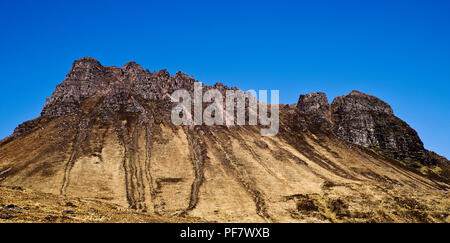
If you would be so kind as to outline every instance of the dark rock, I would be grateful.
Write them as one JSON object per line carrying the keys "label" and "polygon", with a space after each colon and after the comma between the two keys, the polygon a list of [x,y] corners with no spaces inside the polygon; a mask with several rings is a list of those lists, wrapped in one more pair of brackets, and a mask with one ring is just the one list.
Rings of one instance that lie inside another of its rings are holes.
{"label": "dark rock", "polygon": [[340,199],[336,199],[338,200],[332,200],[330,203],[330,210],[335,213],[337,217],[347,217],[351,214],[350,213],[348,209],[348,205],[347,205]]}
{"label": "dark rock", "polygon": [[21,124],[16,128],[15,127],[14,134],[17,136],[19,136],[26,133],[30,131],[34,128],[39,124],[40,120],[39,118],[33,120],[27,121]]}
{"label": "dark rock", "polygon": [[44,217],[45,220],[50,221],[52,222],[57,220],[59,217],[57,216],[52,215],[48,215]]}
{"label": "dark rock", "polygon": [[20,213],[22,212],[22,208],[21,208],[18,206],[11,204],[9,205],[7,205],[3,208],[11,212]]}
{"label": "dark rock", "polygon": [[0,219],[12,219],[16,217],[16,216],[12,211],[4,209],[0,209]]}
{"label": "dark rock", "polygon": [[338,97],[334,99],[331,105],[333,113],[357,113],[370,112],[378,114],[382,114],[393,115],[393,111],[391,107],[386,103],[374,96],[370,95],[354,90],[350,94]]}
{"label": "dark rock", "polygon": [[304,95],[300,95],[300,97],[298,101],[297,108],[300,113],[305,115],[309,115],[321,117],[325,119],[329,119],[330,115],[330,112],[328,100],[325,93],[319,92],[315,93],[312,93]]}
{"label": "dark rock", "polygon": [[23,188],[18,186],[6,186],[7,189],[19,191],[23,191]]}
{"label": "dark rock", "polygon": [[309,119],[310,124],[314,125],[318,125],[321,129],[327,129],[331,127],[330,118],[331,118],[330,107],[328,100],[325,93],[319,92],[317,93],[312,93],[304,95],[301,95],[298,101],[297,108],[298,112],[302,115],[307,116]]}
{"label": "dark rock", "polygon": [[392,109],[388,104],[373,96],[356,91],[352,91],[349,95],[338,97],[331,103],[332,117],[334,125],[334,133],[341,139],[349,142],[367,147],[370,147],[382,150],[392,157],[396,159],[404,160],[410,158],[414,160],[423,160],[416,155],[424,150],[423,144],[416,131],[411,128],[408,124],[395,116]]}
{"label": "dark rock", "polygon": [[348,142],[366,147],[372,148],[383,154],[395,159],[411,162],[411,166],[416,164],[412,162],[419,162],[424,165],[434,165],[441,161],[446,161],[444,158],[437,156],[433,153],[425,150],[423,144],[416,131],[410,127],[407,123],[395,116],[393,110],[388,104],[374,96],[357,91],[352,91],[350,94],[338,97],[334,99],[331,105],[329,105],[326,95],[320,92],[301,95],[297,105],[297,111],[300,115],[298,119],[299,124],[303,131],[318,128],[323,131],[327,131],[331,130],[340,139]]}
{"label": "dark rock", "polygon": [[305,198],[307,199],[299,200],[298,199],[297,205],[297,209],[300,211],[307,211],[305,212],[313,211],[317,211],[319,210],[318,206],[316,206],[313,200],[309,199]]}
{"label": "dark rock", "polygon": [[72,208],[78,207],[76,205],[71,202],[68,202],[64,205],[68,207],[74,207]]}
{"label": "dark rock", "polygon": [[76,213],[72,210],[65,210],[64,209],[63,214],[69,214],[73,215]]}
{"label": "dark rock", "polygon": [[353,91],[348,95],[335,98],[331,106],[333,116],[333,120],[335,124],[334,130],[337,136],[346,141],[356,144],[368,147],[379,147],[391,149],[398,149],[395,136],[410,131],[403,131],[402,128],[404,124],[400,124],[397,129],[391,126],[400,121],[394,118],[393,112],[390,106],[377,98],[357,91]]}

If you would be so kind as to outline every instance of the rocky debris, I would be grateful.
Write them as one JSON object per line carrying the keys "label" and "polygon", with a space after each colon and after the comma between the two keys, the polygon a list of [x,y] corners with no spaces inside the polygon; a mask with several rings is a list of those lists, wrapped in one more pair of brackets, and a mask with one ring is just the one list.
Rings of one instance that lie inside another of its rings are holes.
{"label": "rocky debris", "polygon": [[18,186],[6,186],[5,188],[12,190],[19,191],[24,191],[24,189],[22,187]]}
{"label": "rocky debris", "polygon": [[70,202],[67,202],[65,205],[65,206],[75,208],[77,207],[74,203]]}
{"label": "rocky debris", "polygon": [[293,217],[299,217],[294,214],[300,214],[300,218],[307,216],[314,216],[317,218],[323,218],[328,220],[331,222],[340,222],[337,220],[342,220],[345,218],[350,216],[349,206],[341,199],[334,199],[330,198],[326,195],[321,196],[317,194],[295,194],[284,198],[287,200],[293,200],[296,204],[297,212],[291,212]]}
{"label": "rocky debris", "polygon": [[296,205],[298,210],[299,211],[305,214],[306,214],[312,211],[319,211],[319,207],[316,205],[314,200],[307,195],[298,195],[296,199],[297,199]]}
{"label": "rocky debris", "polygon": [[4,210],[5,209],[9,211],[17,213],[21,213],[22,212],[22,208],[19,207],[19,206],[12,204],[4,206]]}
{"label": "rocky debris", "polygon": [[47,215],[43,218],[48,221],[53,222],[59,219],[59,217],[57,216],[51,215]]}
{"label": "rocky debris", "polygon": [[75,213],[75,211],[71,210],[63,210],[62,214],[63,212],[63,214],[74,215]]}
{"label": "rocky debris", "polygon": [[16,215],[12,212],[8,210],[2,209],[0,209],[0,219],[12,219],[16,217]]}
{"label": "rocky debris", "polygon": [[335,216],[339,218],[343,217],[347,217],[351,214],[350,213],[348,209],[348,205],[344,203],[345,202],[340,199],[335,199],[337,200],[331,200],[330,205],[330,210],[337,215]]}
{"label": "rocky debris", "polygon": [[0,219],[12,219],[17,217],[17,213],[18,214],[22,213],[22,208],[12,204],[8,204],[10,205],[2,205],[2,207],[0,209]]}

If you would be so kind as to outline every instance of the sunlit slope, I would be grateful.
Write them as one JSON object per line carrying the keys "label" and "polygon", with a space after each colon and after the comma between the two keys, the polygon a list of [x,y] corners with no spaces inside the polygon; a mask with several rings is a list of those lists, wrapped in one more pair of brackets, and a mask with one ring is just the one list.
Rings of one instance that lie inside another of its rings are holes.
{"label": "sunlit slope", "polygon": [[450,201],[442,188],[446,185],[424,177],[361,147],[349,144],[330,137],[309,132],[284,139],[285,133],[275,137],[261,137],[257,128],[248,126],[228,129],[223,127],[197,127],[193,129],[162,124],[152,128],[140,127],[132,122],[123,121],[119,124],[128,135],[117,132],[117,126],[104,124],[100,125],[93,124],[82,141],[76,135],[60,127],[61,121],[55,120],[0,147],[0,169],[10,168],[1,184],[20,186],[33,190],[74,197],[96,199],[154,214],[168,216],[191,216],[210,221],[231,222],[257,222],[388,221],[414,222],[419,221],[449,221],[447,217]]}

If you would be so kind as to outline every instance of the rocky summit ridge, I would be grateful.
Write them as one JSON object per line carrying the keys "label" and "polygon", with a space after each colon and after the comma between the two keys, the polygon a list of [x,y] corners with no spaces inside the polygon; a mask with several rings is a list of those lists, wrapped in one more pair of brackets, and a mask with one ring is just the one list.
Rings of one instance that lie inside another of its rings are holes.
{"label": "rocky summit ridge", "polygon": [[[448,222],[448,208],[450,204],[447,194],[450,176],[449,160],[425,149],[416,131],[396,116],[389,105],[376,97],[357,91],[336,98],[330,103],[323,92],[300,95],[297,105],[282,105],[280,109],[280,131],[275,137],[261,137],[259,133],[260,126],[174,126],[171,121],[171,110],[174,105],[168,96],[176,90],[184,89],[192,93],[196,79],[179,71],[173,76],[166,70],[150,72],[134,62],[128,62],[122,67],[109,67],[92,58],[86,57],[75,61],[63,82],[57,86],[51,97],[47,100],[40,117],[19,125],[12,135],[0,141],[0,185],[16,186],[58,195],[99,200],[155,215],[197,218],[207,221],[236,222]],[[219,83],[212,86],[204,86],[204,91],[214,88],[223,93],[231,88]]]}
{"label": "rocky summit ridge", "polygon": [[393,110],[390,105],[376,97],[355,90],[346,95],[337,97],[329,104],[325,93],[313,93],[300,96],[297,106],[299,113],[308,117],[311,125],[315,125],[325,130],[331,130],[336,136],[345,141],[366,147],[372,148],[390,157],[404,161],[414,161],[426,165],[436,165],[441,158],[426,150],[417,132],[413,129],[405,122],[395,116]]}

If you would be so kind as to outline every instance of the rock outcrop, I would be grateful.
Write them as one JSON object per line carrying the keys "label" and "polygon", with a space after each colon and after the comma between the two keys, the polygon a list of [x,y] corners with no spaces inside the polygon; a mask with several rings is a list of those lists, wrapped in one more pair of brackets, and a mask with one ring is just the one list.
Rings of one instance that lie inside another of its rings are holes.
{"label": "rock outcrop", "polygon": [[352,91],[350,94],[336,98],[331,105],[333,115],[334,129],[336,135],[340,138],[349,142],[367,147],[378,148],[387,152],[396,159],[403,160],[407,159],[416,160],[420,162],[427,163],[424,158],[418,158],[416,154],[424,151],[423,144],[416,131],[411,128],[408,124],[395,116],[392,109],[388,104],[377,98],[357,91]]}
{"label": "rock outcrop", "polygon": [[318,125],[322,129],[327,129],[331,127],[331,119],[330,106],[326,94],[321,92],[313,93],[304,95],[300,95],[297,105],[297,109],[300,114],[305,116],[309,118],[309,123],[313,125]]}
{"label": "rock outcrop", "polygon": [[374,96],[357,91],[353,91],[349,94],[335,98],[330,105],[324,93],[313,93],[305,95],[301,95],[297,107],[300,114],[308,117],[312,124],[319,125],[322,129],[331,127],[335,135],[342,140],[355,144],[375,149],[384,154],[396,159],[411,162],[418,162],[425,165],[434,165],[438,162],[429,156],[429,152],[425,150],[423,144],[416,131],[410,127],[407,123],[396,117],[390,105]]}

